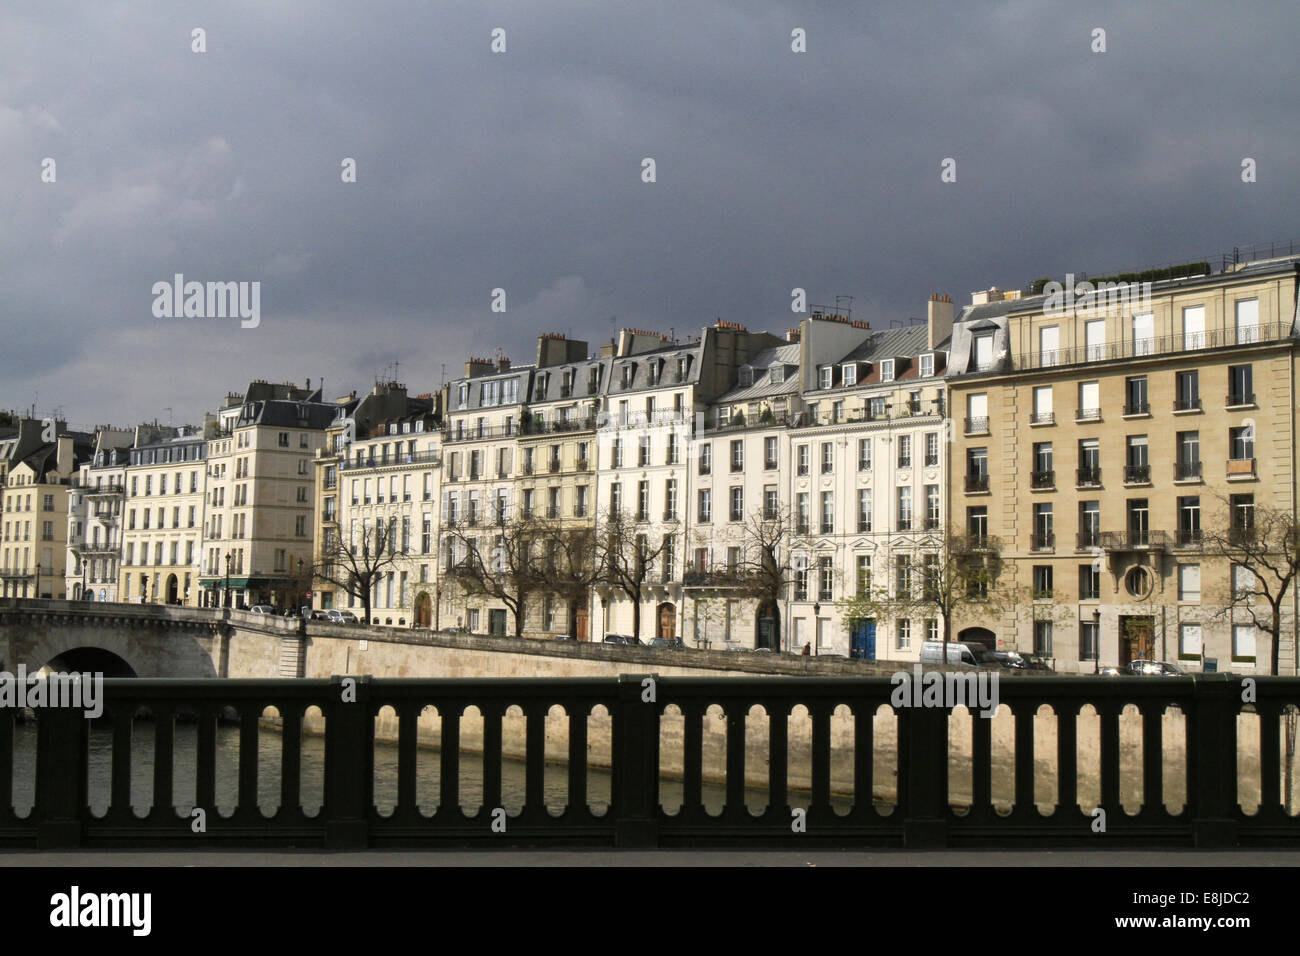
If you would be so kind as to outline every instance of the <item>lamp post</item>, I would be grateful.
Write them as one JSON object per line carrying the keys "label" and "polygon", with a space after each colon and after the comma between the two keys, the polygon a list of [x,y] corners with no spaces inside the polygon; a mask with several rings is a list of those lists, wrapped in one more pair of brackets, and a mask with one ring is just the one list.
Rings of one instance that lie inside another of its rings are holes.
{"label": "lamp post", "polygon": [[233,558],[232,552],[228,551],[225,555],[225,607],[234,607],[230,599],[230,577]]}
{"label": "lamp post", "polygon": [[39,599],[40,595],[40,587],[41,564],[39,561],[35,566],[35,592],[34,597]]}
{"label": "lamp post", "polygon": [[304,583],[303,578],[305,561],[300,557],[297,561],[298,578],[301,590],[300,601],[305,601],[309,602],[309,582]]}
{"label": "lamp post", "polygon": [[819,618],[821,607],[820,602],[815,602],[813,606],[814,616],[813,638],[812,643],[813,651],[813,655],[816,656],[819,648]]}

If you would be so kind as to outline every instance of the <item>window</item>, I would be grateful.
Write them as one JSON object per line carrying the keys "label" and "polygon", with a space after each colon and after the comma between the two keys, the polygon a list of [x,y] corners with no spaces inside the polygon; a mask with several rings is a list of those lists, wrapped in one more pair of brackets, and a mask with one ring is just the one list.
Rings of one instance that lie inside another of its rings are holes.
{"label": "window", "polygon": [[1237,344],[1246,344],[1260,341],[1259,328],[1258,299],[1253,299],[1236,301],[1235,306],[1235,331]]}
{"label": "window", "polygon": [[847,386],[855,385],[857,382],[857,364],[849,363],[842,366],[842,385]]}
{"label": "window", "polygon": [[806,534],[809,532],[810,520],[809,507],[810,496],[807,492],[797,494],[797,515],[796,519],[797,525],[796,531],[800,534]]}
{"label": "window", "polygon": [[1080,382],[1079,389],[1078,409],[1077,420],[1082,421],[1100,419],[1099,382]]}
{"label": "window", "polygon": [[897,489],[897,531],[911,530],[912,526],[913,511],[912,488],[904,486]]}
{"label": "window", "polygon": [[988,410],[988,398],[986,393],[976,393],[968,396],[967,403],[966,433],[971,433],[987,431],[989,427]]}
{"label": "window", "polygon": [[867,407],[867,416],[868,420],[884,419],[887,415],[887,402],[885,397],[873,397],[868,400]]}
{"label": "window", "polygon": [[1033,584],[1033,597],[1040,599],[1047,599],[1053,597],[1053,567],[1049,565],[1035,565],[1032,570]]}
{"label": "window", "polygon": [[779,510],[779,497],[777,487],[773,485],[764,486],[763,499],[763,512],[765,520],[773,520],[778,518]]}
{"label": "window", "polygon": [[1126,400],[1124,411],[1124,415],[1135,415],[1148,414],[1150,410],[1148,399],[1148,384],[1146,376],[1133,376],[1125,378]]}
{"label": "window", "polygon": [[966,491],[989,491],[989,486],[987,447],[982,447],[967,448]]}
{"label": "window", "polygon": [[676,479],[667,479],[665,486],[665,509],[664,520],[677,520],[677,484]]}
{"label": "window", "polygon": [[622,497],[621,492],[622,488],[621,483],[612,483],[610,489],[610,513],[616,515],[622,511]]}
{"label": "window", "polygon": [[1245,460],[1254,458],[1254,432],[1251,426],[1235,427],[1229,429],[1229,443],[1230,459],[1235,460]]}
{"label": "window", "polygon": [[1079,503],[1079,538],[1078,545],[1079,549],[1096,548],[1100,543],[1100,521],[1099,502],[1095,500],[1086,500]]}
{"label": "window", "polygon": [[1039,328],[1039,354],[1041,367],[1049,367],[1059,364],[1059,326],[1054,326]]}
{"label": "window", "polygon": [[[871,439],[865,438],[858,441],[858,469],[863,471],[871,469]],[[801,446],[801,450],[806,448],[808,446]]]}
{"label": "window", "polygon": [[823,534],[829,534],[834,532],[834,509],[833,492],[821,492],[821,530]]}
{"label": "window", "polygon": [[898,435],[898,460],[897,464],[900,469],[905,468],[910,468],[912,461],[912,447],[910,435]]}
{"label": "window", "polygon": [[1050,424],[1054,421],[1053,404],[1053,390],[1051,386],[1034,387],[1033,394],[1033,403],[1032,424]]}
{"label": "window", "polygon": [[1227,406],[1242,406],[1254,404],[1252,366],[1248,365],[1240,366],[1230,366],[1228,370],[1229,378],[1227,402]]}
{"label": "window", "polygon": [[764,438],[764,465],[765,469],[774,469],[778,467],[778,439],[774,436]]}
{"label": "window", "polygon": [[932,353],[921,354],[919,361],[919,375],[923,378],[931,377],[934,375],[935,357]]}
{"label": "window", "polygon": [[1179,411],[1188,411],[1200,409],[1198,370],[1178,371],[1175,378],[1175,395],[1174,410]]}
{"label": "window", "polygon": [[1234,563],[1231,567],[1232,601],[1245,601],[1254,596],[1256,580],[1254,573],[1247,566]]}
{"label": "window", "polygon": [[1034,621],[1034,655],[1050,658],[1053,656],[1052,644],[1053,628],[1053,621]]}
{"label": "window", "polygon": [[706,475],[711,474],[711,452],[712,444],[707,442],[699,446],[698,471],[699,475]]}
{"label": "window", "polygon": [[821,445],[821,474],[827,474],[833,472],[834,458],[834,447],[832,442],[823,442]]}
{"label": "window", "polygon": [[1126,437],[1126,460],[1125,481],[1131,483],[1143,483],[1150,481],[1150,473],[1147,436],[1143,435]]}
{"label": "window", "polygon": [[1197,603],[1201,600],[1201,576],[1199,564],[1186,564],[1178,566],[1178,600],[1182,602]]}
{"label": "window", "polygon": [[857,593],[862,596],[869,596],[871,588],[871,557],[867,555],[856,555],[856,575]]}
{"label": "window", "polygon": [[806,556],[796,556],[794,561],[795,573],[795,601],[808,601],[808,581],[809,575]]}
{"label": "window", "polygon": [[1033,529],[1031,537],[1031,550],[1051,550],[1054,546],[1053,523],[1053,505],[1049,503],[1035,503],[1033,507]]}
{"label": "window", "polygon": [[935,530],[939,528],[941,520],[940,487],[936,485],[925,485],[926,501],[926,530]]}
{"label": "window", "polygon": [[1040,442],[1033,445],[1031,481],[1031,488],[1050,488],[1054,486],[1053,446],[1051,442]]}
{"label": "window", "polygon": [[1080,600],[1100,600],[1100,566],[1096,563],[1079,565],[1079,582]]}
{"label": "window", "polygon": [[872,531],[872,494],[871,489],[858,489],[858,533],[866,533]]}
{"label": "window", "polygon": [[1138,356],[1153,354],[1154,348],[1153,313],[1148,312],[1134,314],[1131,321],[1133,344],[1133,354]]}
{"label": "window", "polygon": [[911,621],[907,619],[901,619],[896,622],[896,649],[901,650],[905,650],[910,648],[911,638]]}
{"label": "window", "polygon": [[993,333],[987,333],[974,335],[975,371],[985,371],[991,369],[993,365]]}
{"label": "window", "polygon": [[1232,656],[1234,660],[1253,661],[1256,655],[1256,635],[1254,626],[1247,624],[1233,625],[1232,638]]}
{"label": "window", "polygon": [[819,367],[819,387],[823,389],[828,389],[832,387],[833,381],[833,367],[828,365]]}
{"label": "window", "polygon": [[744,471],[744,445],[743,440],[735,440],[730,443],[730,469],[732,473],[739,473]]}
{"label": "window", "polygon": [[769,368],[770,383],[775,384],[780,384],[784,382],[785,368],[781,365],[774,365]]}
{"label": "window", "polygon": [[707,489],[700,489],[698,492],[698,521],[701,523],[711,523],[711,490]]}
{"label": "window", "polygon": [[1094,661],[1098,659],[1098,637],[1099,623],[1092,621],[1080,622],[1079,660],[1084,661]]}
{"label": "window", "polygon": [[886,382],[893,381],[895,377],[895,363],[894,359],[885,359],[880,362],[880,382]]}
{"label": "window", "polygon": [[829,602],[834,600],[833,558],[828,555],[820,556],[818,563],[819,579],[819,601]]}
{"label": "window", "polygon": [[925,435],[925,462],[926,466],[937,466],[939,463],[939,433],[935,432],[930,432]]}
{"label": "window", "polygon": [[1202,652],[1202,626],[1198,623],[1182,623],[1179,628],[1179,657],[1199,657]]}
{"label": "window", "polygon": [[1199,497],[1195,496],[1177,497],[1177,544],[1181,546],[1195,546],[1201,544],[1201,515]]}
{"label": "window", "polygon": [[897,598],[904,598],[912,594],[911,556],[907,554],[897,554],[895,558],[895,594]]}
{"label": "window", "polygon": [[988,519],[986,506],[967,507],[967,533],[973,545],[978,545],[986,540],[988,536]]}
{"label": "window", "polygon": [[1189,431],[1176,433],[1176,449],[1175,478],[1181,480],[1188,480],[1200,477],[1199,431]]}
{"label": "window", "polygon": [[649,483],[645,480],[638,482],[638,511],[637,516],[639,521],[649,521]]}
{"label": "window", "polygon": [[743,520],[743,487],[731,487],[729,497],[729,520],[732,522],[738,522]]}
{"label": "window", "polygon": [[1235,535],[1241,535],[1246,534],[1253,530],[1253,524],[1254,498],[1253,494],[1230,495],[1231,532]]}

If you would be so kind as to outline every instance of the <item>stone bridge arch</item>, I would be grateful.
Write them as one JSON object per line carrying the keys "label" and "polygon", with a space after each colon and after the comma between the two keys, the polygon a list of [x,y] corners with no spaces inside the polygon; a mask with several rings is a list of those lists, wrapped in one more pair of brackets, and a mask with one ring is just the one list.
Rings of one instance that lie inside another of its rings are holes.
{"label": "stone bridge arch", "polygon": [[95,610],[29,611],[7,611],[0,615],[0,653],[3,657],[3,669],[14,674],[21,664],[31,674],[54,662],[57,669],[100,670],[107,676],[127,676],[169,678],[218,677],[213,651],[224,644],[212,622],[173,620],[95,605]]}

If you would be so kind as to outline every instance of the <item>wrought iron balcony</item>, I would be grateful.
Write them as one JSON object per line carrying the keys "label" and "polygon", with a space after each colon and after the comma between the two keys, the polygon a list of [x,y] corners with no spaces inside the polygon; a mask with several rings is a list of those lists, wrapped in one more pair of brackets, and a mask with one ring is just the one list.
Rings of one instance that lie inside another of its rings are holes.
{"label": "wrought iron balcony", "polygon": [[1150,482],[1150,465],[1125,465],[1124,480],[1126,484],[1144,484]]}
{"label": "wrought iron balcony", "polygon": [[1202,464],[1199,460],[1194,462],[1176,462],[1174,467],[1175,473],[1175,480],[1195,480],[1202,477]]}
{"label": "wrought iron balcony", "polygon": [[989,417],[969,417],[965,419],[965,434],[971,434],[989,431]]}
{"label": "wrought iron balcony", "polygon": [[1077,485],[1080,487],[1092,487],[1100,485],[1101,481],[1101,471],[1100,467],[1085,467],[1077,469]]}
{"label": "wrought iron balcony", "polygon": [[1031,487],[1037,489],[1043,489],[1055,487],[1055,470],[1048,470],[1038,470],[1031,472]]}
{"label": "wrought iron balcony", "polygon": [[989,474],[966,474],[965,486],[966,492],[987,492],[989,489]]}

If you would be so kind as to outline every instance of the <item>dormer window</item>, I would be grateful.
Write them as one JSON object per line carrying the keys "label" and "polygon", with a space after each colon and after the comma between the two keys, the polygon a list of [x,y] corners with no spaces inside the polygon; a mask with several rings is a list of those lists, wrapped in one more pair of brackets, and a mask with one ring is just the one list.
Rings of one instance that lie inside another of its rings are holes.
{"label": "dormer window", "polygon": [[774,365],[769,368],[769,374],[770,382],[774,384],[780,384],[784,382],[785,374],[784,366],[780,365]]}
{"label": "dormer window", "polygon": [[739,371],[739,383],[741,387],[749,387],[753,385],[754,375],[753,369],[748,367],[742,367]]}
{"label": "dormer window", "polygon": [[819,388],[828,389],[832,387],[833,377],[833,367],[829,365],[819,367]]}
{"label": "dormer window", "polygon": [[881,373],[879,378],[883,382],[893,381],[895,376],[895,361],[892,359],[886,359],[881,361],[880,366]]}
{"label": "dormer window", "polygon": [[857,384],[857,366],[851,362],[842,366],[842,383],[845,387]]}
{"label": "dormer window", "polygon": [[722,406],[717,409],[717,425],[720,427],[726,426],[730,421],[730,406]]}
{"label": "dormer window", "polygon": [[919,373],[922,378],[934,376],[935,366],[935,357],[933,353],[928,353],[920,355],[920,368]]}
{"label": "dormer window", "polygon": [[628,388],[632,385],[633,367],[631,364],[624,364],[621,368],[621,383],[623,388]]}

